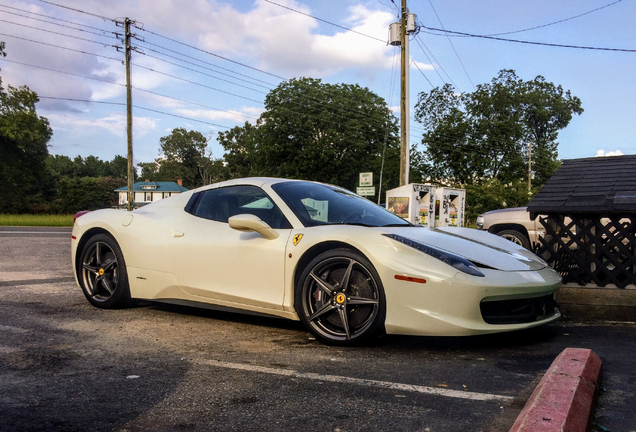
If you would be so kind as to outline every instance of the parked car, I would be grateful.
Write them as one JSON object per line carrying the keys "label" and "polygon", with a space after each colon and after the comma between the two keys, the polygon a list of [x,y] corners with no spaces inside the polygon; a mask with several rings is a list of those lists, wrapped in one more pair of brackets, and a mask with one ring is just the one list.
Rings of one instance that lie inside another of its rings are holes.
{"label": "parked car", "polygon": [[538,217],[532,220],[526,207],[511,208],[495,210],[482,214],[477,219],[477,228],[500,236],[508,240],[529,250],[532,250],[532,246],[539,242],[538,237],[544,234],[545,230],[538,220]]}
{"label": "parked car", "polygon": [[394,334],[459,336],[517,330],[548,324],[561,316],[553,297],[562,280],[542,259],[521,247],[496,236],[468,228],[446,228],[432,229],[415,226],[356,194],[336,186],[306,181],[264,178],[248,178],[217,183],[148,204],[132,212],[108,209],[86,213],[76,220],[72,232],[72,264],[77,282],[90,304],[100,308],[125,307],[132,298],[237,310],[301,321],[320,342],[347,346],[382,333]]}

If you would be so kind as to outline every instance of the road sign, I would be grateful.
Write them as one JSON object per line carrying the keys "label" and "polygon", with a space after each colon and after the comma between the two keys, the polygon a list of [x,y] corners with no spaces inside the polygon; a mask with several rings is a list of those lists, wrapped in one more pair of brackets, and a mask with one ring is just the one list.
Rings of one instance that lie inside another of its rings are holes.
{"label": "road sign", "polygon": [[363,196],[374,196],[375,194],[375,186],[370,186],[372,187],[357,187],[356,192],[358,195]]}
{"label": "road sign", "polygon": [[373,184],[373,174],[374,173],[370,172],[359,173],[360,184],[358,184],[362,187],[368,186],[372,186]]}

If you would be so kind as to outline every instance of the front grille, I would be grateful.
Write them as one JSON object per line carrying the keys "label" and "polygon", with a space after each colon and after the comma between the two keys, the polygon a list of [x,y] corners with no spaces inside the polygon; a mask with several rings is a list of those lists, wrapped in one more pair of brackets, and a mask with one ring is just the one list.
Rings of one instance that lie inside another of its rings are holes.
{"label": "front grille", "polygon": [[554,316],[558,311],[558,305],[551,294],[546,296],[533,298],[493,301],[482,301],[480,306],[482,317],[487,324],[517,324],[534,322]]}

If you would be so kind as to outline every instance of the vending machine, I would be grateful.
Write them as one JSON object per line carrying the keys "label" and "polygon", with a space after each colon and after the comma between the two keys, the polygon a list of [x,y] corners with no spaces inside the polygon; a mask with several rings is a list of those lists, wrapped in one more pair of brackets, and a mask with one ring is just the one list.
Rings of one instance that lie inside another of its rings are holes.
{"label": "vending machine", "polygon": [[465,204],[466,190],[464,189],[441,187],[436,189],[435,210],[435,214],[434,227],[464,227]]}
{"label": "vending machine", "polygon": [[434,219],[435,215],[434,208],[436,196],[436,186],[433,185],[413,183],[393,189],[386,192],[386,208],[391,212],[415,225],[430,227],[434,227]]}

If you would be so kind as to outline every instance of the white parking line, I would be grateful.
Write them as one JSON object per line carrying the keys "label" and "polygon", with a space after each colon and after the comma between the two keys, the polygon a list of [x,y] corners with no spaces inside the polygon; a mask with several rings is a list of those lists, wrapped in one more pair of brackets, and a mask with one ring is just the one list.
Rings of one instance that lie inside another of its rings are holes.
{"label": "white parking line", "polygon": [[211,360],[193,360],[194,363],[229,369],[254,372],[320,381],[352,384],[362,386],[381,388],[395,390],[428,394],[447,397],[479,401],[491,401],[504,402],[508,403],[512,401],[514,397],[500,395],[445,389],[433,387],[405,384],[332,375],[324,375],[313,373],[306,373],[285,369],[270,368],[266,367],[244,364],[231,363]]}

